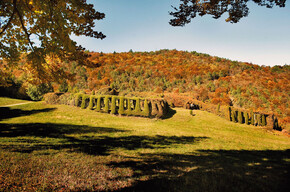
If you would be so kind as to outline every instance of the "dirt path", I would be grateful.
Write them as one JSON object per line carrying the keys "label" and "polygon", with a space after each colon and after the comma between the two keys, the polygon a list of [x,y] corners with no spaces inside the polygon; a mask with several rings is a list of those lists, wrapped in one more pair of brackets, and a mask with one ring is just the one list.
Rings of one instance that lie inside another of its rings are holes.
{"label": "dirt path", "polygon": [[26,102],[24,103],[20,103],[8,105],[0,106],[1,107],[10,107],[14,106],[28,104],[33,102]]}

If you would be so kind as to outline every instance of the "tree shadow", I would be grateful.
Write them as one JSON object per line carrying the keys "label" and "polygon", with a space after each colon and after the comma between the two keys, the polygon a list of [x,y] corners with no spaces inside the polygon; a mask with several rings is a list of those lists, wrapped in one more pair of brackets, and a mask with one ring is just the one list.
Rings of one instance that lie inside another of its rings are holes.
{"label": "tree shadow", "polygon": [[274,151],[268,150],[264,151],[232,150],[203,150],[193,154],[182,155],[166,154],[142,154],[143,161],[129,160],[125,162],[116,163],[112,163],[113,166],[126,168],[129,167],[135,171],[135,178],[149,177],[145,182],[141,179],[130,187],[124,188],[118,191],[286,191],[290,191],[290,150],[282,151]]}
{"label": "tree shadow", "polygon": [[11,109],[8,107],[0,107],[0,121],[5,120],[3,119],[8,119],[17,117],[26,116],[34,114],[41,113],[50,112],[56,110],[56,108],[49,108],[34,110],[27,110],[15,109]]}
{"label": "tree shadow", "polygon": [[162,119],[167,119],[171,118],[176,114],[176,110],[175,110],[170,107],[169,107],[168,111],[165,116],[162,117]]}
{"label": "tree shadow", "polygon": [[[101,135],[105,133],[126,132],[126,131],[113,128],[101,127],[94,127],[83,125],[57,124],[47,123],[11,124],[1,124],[0,125],[0,137],[14,137],[14,144],[4,145],[0,145],[0,148],[7,150],[16,152],[29,153],[38,150],[42,150],[53,149],[57,150],[68,149],[74,152],[80,152],[92,155],[109,155],[111,151],[117,148],[120,148],[128,150],[147,149],[164,148],[174,144],[185,144],[199,142],[202,140],[207,139],[206,137],[193,137],[159,136],[121,136],[121,137]],[[53,143],[47,142],[37,138],[46,138],[57,139]]]}

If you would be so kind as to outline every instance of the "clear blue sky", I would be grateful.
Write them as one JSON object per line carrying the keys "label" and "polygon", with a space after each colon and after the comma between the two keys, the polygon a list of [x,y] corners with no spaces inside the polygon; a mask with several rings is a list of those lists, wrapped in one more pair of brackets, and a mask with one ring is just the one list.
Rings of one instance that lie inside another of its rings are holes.
{"label": "clear blue sky", "polygon": [[279,65],[290,64],[290,1],[286,2],[286,7],[269,9],[257,5],[253,3],[249,3],[250,12],[248,17],[242,18],[239,23],[233,24],[225,22],[227,14],[217,20],[209,16],[197,17],[189,24],[184,27],[173,27],[168,24],[171,17],[168,12],[173,10],[170,5],[179,6],[179,0],[89,0],[88,2],[93,3],[96,10],[106,14],[106,18],[101,21],[97,21],[95,29],[104,33],[108,37],[102,40],[84,37],[73,37],[77,42],[89,50],[97,52],[126,52],[131,49],[134,51],[153,51],[163,49],[171,49],[195,51],[239,61],[251,62],[255,64],[272,66]]}

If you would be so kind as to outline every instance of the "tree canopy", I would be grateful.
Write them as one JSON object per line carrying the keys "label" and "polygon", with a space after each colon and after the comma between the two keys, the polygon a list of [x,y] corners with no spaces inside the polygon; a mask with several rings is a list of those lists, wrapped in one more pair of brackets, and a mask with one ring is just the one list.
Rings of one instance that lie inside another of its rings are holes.
{"label": "tree canopy", "polygon": [[[191,19],[195,18],[197,15],[201,16],[208,15],[212,15],[214,19],[220,18],[223,14],[227,12],[228,14],[227,22],[235,23],[239,22],[242,17],[247,17],[249,13],[249,9],[247,4],[250,0],[180,0],[181,2],[178,8],[174,7],[174,11],[169,14],[175,17],[169,21],[170,25],[175,26],[183,26],[191,22]],[[260,6],[264,6],[268,8],[271,8],[275,6],[284,7],[286,0],[253,0],[251,1],[255,3]]]}
{"label": "tree canopy", "polygon": [[30,63],[30,68],[40,75],[45,75],[51,65],[48,64],[48,58],[52,59],[52,58],[63,61],[66,60],[77,60],[87,62],[85,53],[83,47],[79,46],[76,42],[71,39],[71,35],[81,36],[80,35],[96,38],[102,39],[106,37],[103,33],[94,30],[95,24],[95,20],[100,20],[104,18],[105,14],[96,11],[92,4],[88,4],[85,0],[5,0],[0,0],[0,58],[1,58],[9,63],[9,65],[18,62],[22,53],[26,53],[27,62]]}

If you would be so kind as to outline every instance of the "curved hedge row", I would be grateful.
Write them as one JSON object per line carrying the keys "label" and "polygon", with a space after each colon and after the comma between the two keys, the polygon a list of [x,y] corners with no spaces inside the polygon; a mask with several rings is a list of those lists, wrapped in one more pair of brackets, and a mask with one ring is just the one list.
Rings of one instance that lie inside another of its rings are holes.
{"label": "curved hedge row", "polygon": [[162,118],[168,111],[169,106],[165,100],[150,100],[138,98],[132,98],[120,96],[102,95],[91,95],[91,96],[84,94],[75,94],[75,103],[74,105],[83,109],[89,108],[91,110],[95,110],[99,112],[124,115],[131,116],[153,117]]}
{"label": "curved hedge row", "polygon": [[197,100],[191,100],[187,102],[186,101],[185,108],[190,109],[198,109],[214,113],[227,119],[234,122],[244,124],[258,126],[267,126],[277,130],[281,130],[281,127],[279,126],[277,117],[273,114],[267,114],[261,113],[245,110],[243,110],[228,106],[222,106],[210,104],[207,104]]}
{"label": "curved hedge row", "polygon": [[88,95],[80,93],[75,94],[63,93],[50,93],[45,95],[45,99],[46,103],[51,104],[61,104],[72,105],[77,107],[81,107],[83,109],[87,109],[94,110],[98,112],[131,116],[134,116],[163,118],[167,114],[169,107],[168,103],[162,99],[151,99],[151,100],[135,97],[137,98],[132,98],[120,96],[108,95]]}

